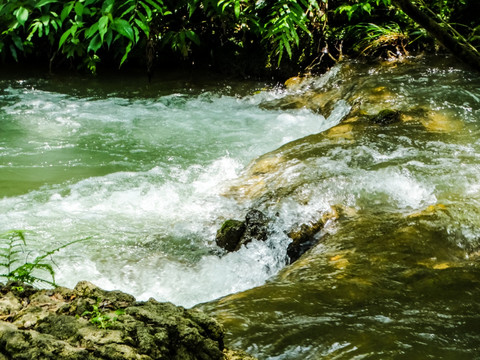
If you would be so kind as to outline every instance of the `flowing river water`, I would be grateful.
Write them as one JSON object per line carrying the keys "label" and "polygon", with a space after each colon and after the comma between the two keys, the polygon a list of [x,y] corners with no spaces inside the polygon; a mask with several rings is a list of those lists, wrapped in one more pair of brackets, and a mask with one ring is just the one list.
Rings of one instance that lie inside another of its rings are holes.
{"label": "flowing river water", "polygon": [[[139,77],[99,79],[64,76],[3,75],[0,81],[0,233],[12,229],[26,229],[29,257],[73,240],[87,238],[54,254],[57,283],[69,286],[86,279],[106,289],[120,289],[143,301],[150,297],[188,307],[196,306],[212,314],[227,327],[227,345],[244,349],[261,359],[480,359],[480,77],[447,59],[430,59],[381,66],[350,63],[335,67],[322,77],[311,78],[289,89],[256,82],[234,82],[202,77],[159,77],[149,84]],[[261,209],[271,220],[267,241],[255,241],[233,253],[225,254],[215,244],[215,233],[225,219],[243,219],[249,208]],[[299,224],[313,222],[324,215],[329,219],[317,237],[320,242],[293,264],[287,265],[288,231]],[[368,120],[384,108],[399,111],[399,122],[380,124]]]}

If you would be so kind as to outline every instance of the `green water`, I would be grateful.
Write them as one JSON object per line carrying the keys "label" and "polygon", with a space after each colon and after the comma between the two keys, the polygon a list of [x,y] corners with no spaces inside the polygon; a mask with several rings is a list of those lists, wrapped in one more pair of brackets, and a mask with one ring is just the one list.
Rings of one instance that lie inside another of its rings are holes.
{"label": "green water", "polygon": [[[480,210],[480,77],[447,59],[429,59],[382,66],[351,63],[336,67],[322,77],[312,78],[290,91],[270,84],[171,74],[148,83],[137,77],[92,79],[60,76],[45,79],[9,75],[0,80],[0,231],[15,228],[30,230],[33,251],[87,236],[92,240],[64,249],[55,258],[58,283],[70,286],[85,279],[105,288],[128,291],[142,301],[151,297],[190,307],[197,306],[216,316],[227,327],[226,345],[242,348],[261,359],[480,359]],[[226,218],[242,219],[250,207],[261,209],[271,220],[267,242],[253,242],[236,253],[224,254],[215,246],[215,232]],[[287,265],[288,230],[323,216],[331,219],[318,235],[319,243],[292,265]],[[401,111],[402,121],[386,126],[369,123],[365,114],[373,115],[385,108]]]}

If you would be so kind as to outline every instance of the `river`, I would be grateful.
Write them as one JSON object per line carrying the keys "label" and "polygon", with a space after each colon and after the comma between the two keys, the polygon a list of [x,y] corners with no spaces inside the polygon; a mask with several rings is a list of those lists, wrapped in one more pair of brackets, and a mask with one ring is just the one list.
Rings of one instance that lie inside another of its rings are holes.
{"label": "river", "polygon": [[[230,81],[212,76],[170,74],[156,77],[150,85],[141,76],[107,77],[2,75],[0,83],[0,233],[12,229],[27,230],[28,258],[73,240],[89,238],[53,254],[57,283],[71,287],[81,280],[88,280],[103,288],[124,290],[145,301],[150,297],[188,307],[197,306],[216,316],[227,327],[227,345],[244,349],[261,359],[480,359],[480,210],[480,77],[447,59],[419,59],[384,66],[352,63],[337,66],[321,77],[314,77],[293,88],[252,81]],[[226,218],[242,219],[251,207],[259,209],[272,219],[268,240],[254,242],[234,253],[225,254],[215,245],[215,233]],[[287,266],[288,229],[330,213],[340,214],[331,218],[319,235],[319,243],[296,262]],[[364,120],[386,108],[401,111],[402,121],[382,126]]]}

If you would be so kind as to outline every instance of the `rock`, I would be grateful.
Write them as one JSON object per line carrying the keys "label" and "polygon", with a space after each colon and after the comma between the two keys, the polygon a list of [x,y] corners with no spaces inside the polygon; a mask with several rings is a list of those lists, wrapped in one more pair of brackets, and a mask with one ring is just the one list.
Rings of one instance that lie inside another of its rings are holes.
{"label": "rock", "polygon": [[225,359],[228,360],[256,360],[255,358],[249,355],[242,351],[234,350],[226,350],[228,349],[224,350]]}
{"label": "rock", "polygon": [[230,252],[235,251],[236,247],[240,242],[242,237],[245,232],[245,222],[242,221],[229,219],[224,222],[221,228],[217,231],[216,240],[216,244],[220,247]]}
{"label": "rock", "polygon": [[442,112],[436,111],[430,110],[432,111],[425,111],[425,115],[420,120],[423,125],[427,130],[431,132],[444,133],[449,133],[457,131],[462,130],[464,125],[462,121],[457,118],[453,115],[446,112]]}
{"label": "rock", "polygon": [[340,95],[337,89],[330,90],[318,93],[313,91],[307,91],[304,93],[289,94],[282,97],[282,98],[266,101],[260,104],[259,107],[267,110],[284,110],[282,111],[300,109],[304,108],[323,115],[324,117],[328,117],[331,113],[334,107],[336,101],[338,101]]}
{"label": "rock", "polygon": [[20,302],[15,296],[12,292],[8,292],[0,298],[0,316],[7,316],[18,311],[22,308],[22,306]]}
{"label": "rock", "polygon": [[242,357],[227,357],[223,342],[224,330],[216,320],[197,310],[184,308],[168,303],[161,303],[151,299],[146,302],[138,302],[130,295],[117,291],[105,291],[88,282],[81,282],[73,289],[59,288],[52,290],[38,290],[26,285],[13,283],[0,286],[0,359],[73,359],[77,360],[112,359],[145,360],[156,359],[187,360],[242,359]]}
{"label": "rock", "polygon": [[301,224],[298,228],[291,231],[287,234],[292,240],[292,241],[287,248],[287,254],[290,260],[290,263],[292,263],[299,259],[301,255],[302,255],[318,242],[318,238],[316,236],[324,226],[324,221],[321,219],[313,223],[305,224]]}
{"label": "rock", "polygon": [[399,111],[388,109],[386,109],[379,112],[375,115],[369,117],[369,120],[373,123],[384,126],[392,124],[401,121],[401,114]]}
{"label": "rock", "polygon": [[260,210],[251,209],[247,213],[244,221],[234,220],[230,219],[225,221],[222,226],[217,232],[216,238],[216,242],[218,246],[230,252],[237,251],[244,245],[248,244],[253,240],[266,241],[268,234],[268,224],[269,220]]}
{"label": "rock", "polygon": [[293,229],[287,234],[292,240],[292,241],[287,248],[287,254],[290,259],[290,263],[292,263],[299,259],[303,254],[319,242],[321,233],[321,231],[329,221],[333,221],[339,219],[340,216],[351,215],[346,213],[350,210],[341,206],[335,206],[323,214],[318,220],[311,222],[302,224]]}
{"label": "rock", "polygon": [[268,226],[268,219],[262,212],[258,210],[252,209],[246,215],[245,225],[246,227],[242,240],[245,244],[253,240],[259,240],[263,241],[266,240],[268,233],[267,224]]}
{"label": "rock", "polygon": [[293,90],[300,89],[304,80],[302,77],[296,76],[297,77],[292,77],[286,80],[284,84],[287,89]]}

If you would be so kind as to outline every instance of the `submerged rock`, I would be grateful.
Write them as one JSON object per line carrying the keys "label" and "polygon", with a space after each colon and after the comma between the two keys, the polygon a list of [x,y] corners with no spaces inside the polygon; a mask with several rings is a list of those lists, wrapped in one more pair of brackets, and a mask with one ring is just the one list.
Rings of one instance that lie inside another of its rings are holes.
{"label": "submerged rock", "polygon": [[[312,91],[307,91],[303,93],[288,94],[281,98],[267,101],[260,104],[261,108],[269,110],[282,110],[307,109],[317,113],[319,113],[326,117],[330,115],[334,107],[335,103],[341,95],[339,93],[337,89],[332,90],[319,93]],[[294,89],[298,91],[298,88]]]}
{"label": "submerged rock", "polygon": [[401,121],[401,115],[400,111],[389,109],[385,109],[372,116],[369,117],[369,120],[373,123],[380,125],[389,125]]}
{"label": "submerged rock", "polygon": [[218,246],[228,251],[228,252],[237,251],[244,245],[248,244],[253,240],[266,241],[268,234],[268,224],[269,220],[267,216],[260,211],[255,209],[251,209],[247,213],[244,221],[230,219],[225,221],[222,226],[218,231],[216,237],[216,242]]}
{"label": "submerged rock", "polygon": [[73,290],[61,287],[51,290],[38,290],[22,284],[13,283],[0,287],[0,359],[76,359],[80,360],[101,359],[134,359],[145,360],[154,359],[189,360],[232,359],[235,352],[230,351],[228,356],[223,343],[224,331],[220,324],[212,318],[197,310],[187,309],[168,303],[161,303],[151,299],[146,302],[137,302],[133,296],[117,291],[105,291],[88,282],[80,282]]}

